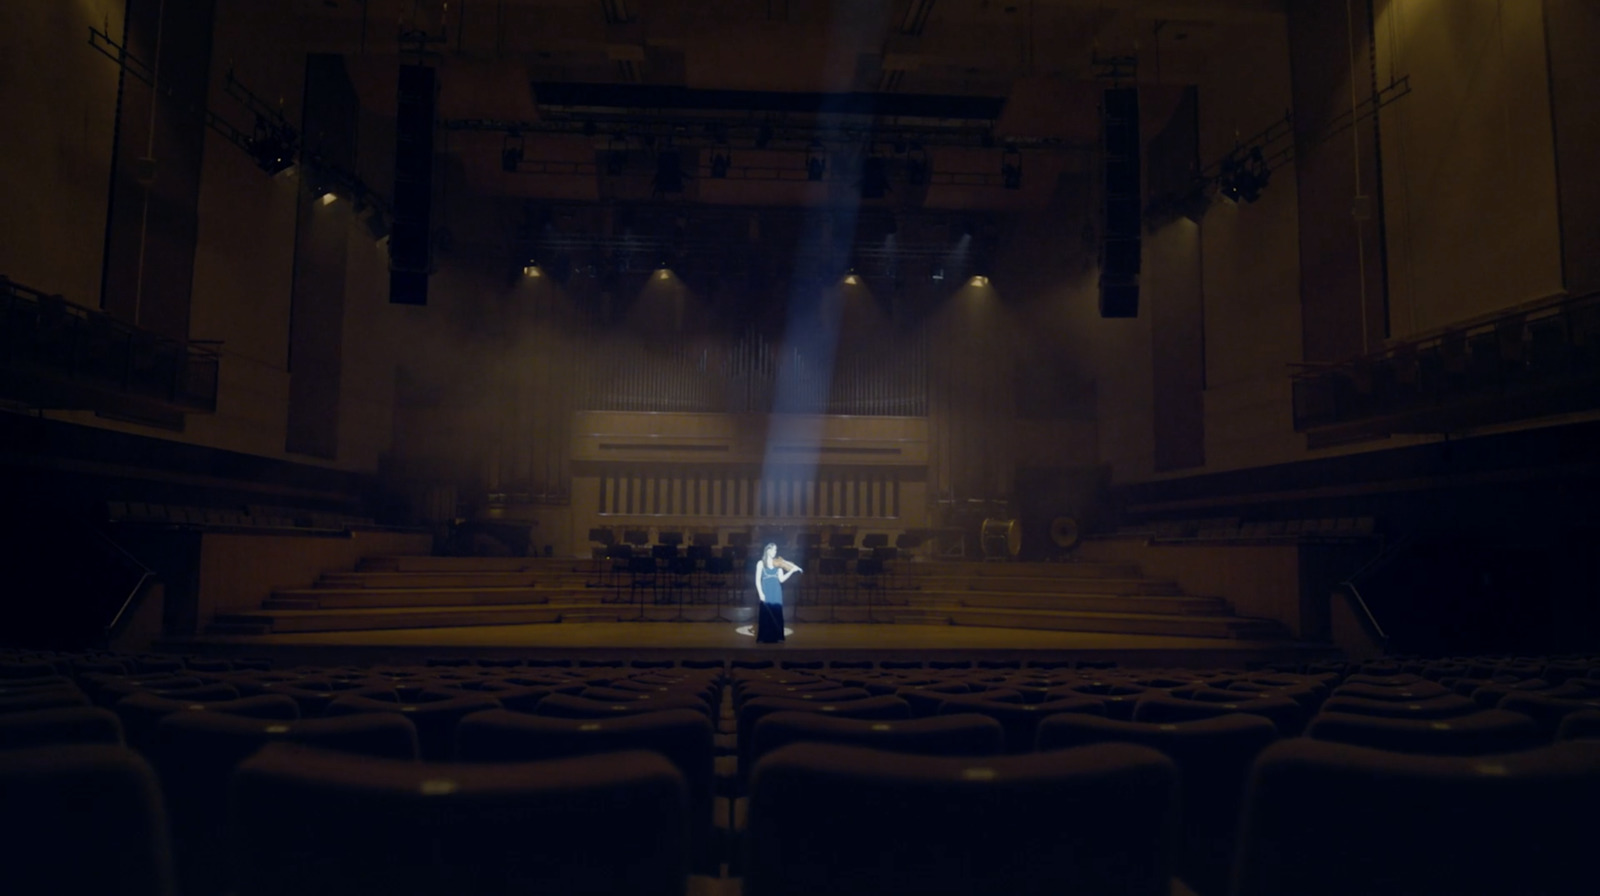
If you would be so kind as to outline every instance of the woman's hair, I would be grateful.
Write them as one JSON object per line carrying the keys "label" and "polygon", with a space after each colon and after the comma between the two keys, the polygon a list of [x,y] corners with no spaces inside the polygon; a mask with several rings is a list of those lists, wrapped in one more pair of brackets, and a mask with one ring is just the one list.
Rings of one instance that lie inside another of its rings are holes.
{"label": "woman's hair", "polygon": [[768,549],[776,550],[777,546],[775,542],[768,542],[763,546],[762,551],[763,557]]}

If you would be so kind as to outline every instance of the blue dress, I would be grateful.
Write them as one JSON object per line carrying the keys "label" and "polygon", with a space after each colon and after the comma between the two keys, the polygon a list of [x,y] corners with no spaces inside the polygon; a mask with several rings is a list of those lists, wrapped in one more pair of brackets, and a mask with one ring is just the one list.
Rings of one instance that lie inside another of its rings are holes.
{"label": "blue dress", "polygon": [[759,585],[761,596],[766,599],[758,604],[757,640],[761,642],[771,643],[782,642],[785,638],[785,629],[783,613],[783,590],[779,574],[781,569],[774,567],[769,568],[763,560],[759,562]]}

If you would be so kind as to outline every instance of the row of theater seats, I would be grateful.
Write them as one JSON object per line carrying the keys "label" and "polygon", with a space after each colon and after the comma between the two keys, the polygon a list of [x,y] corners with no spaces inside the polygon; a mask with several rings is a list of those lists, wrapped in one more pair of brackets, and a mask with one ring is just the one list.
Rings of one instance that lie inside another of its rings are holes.
{"label": "row of theater seats", "polygon": [[798,662],[456,661],[453,665],[271,668],[269,663],[192,658],[0,652],[0,791],[13,835],[0,839],[0,858],[21,892],[223,893],[662,892],[741,886],[746,893],[1132,893],[1573,892],[1585,875],[1600,782],[1600,658],[1487,658],[1257,669],[1081,668],[1062,662]]}

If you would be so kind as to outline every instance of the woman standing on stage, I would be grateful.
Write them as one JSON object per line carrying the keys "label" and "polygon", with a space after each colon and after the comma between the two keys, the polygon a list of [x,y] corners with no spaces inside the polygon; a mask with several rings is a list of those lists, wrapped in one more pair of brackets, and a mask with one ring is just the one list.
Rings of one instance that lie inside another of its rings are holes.
{"label": "woman standing on stage", "polygon": [[755,577],[756,588],[760,603],[758,610],[757,638],[759,642],[773,643],[785,641],[785,632],[783,610],[783,583],[793,574],[802,571],[798,566],[777,556],[777,544],[768,542],[764,547],[762,557],[756,566]]}

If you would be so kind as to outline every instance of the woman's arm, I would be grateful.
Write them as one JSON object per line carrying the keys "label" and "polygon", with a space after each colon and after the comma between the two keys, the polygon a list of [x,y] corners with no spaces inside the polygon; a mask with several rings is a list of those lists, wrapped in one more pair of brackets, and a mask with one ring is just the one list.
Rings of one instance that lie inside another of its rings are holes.
{"label": "woman's arm", "polygon": [[755,588],[761,602],[766,602],[766,598],[761,588],[761,580],[762,562],[759,560],[755,567],[754,578],[755,576]]}
{"label": "woman's arm", "polygon": [[778,578],[780,583],[786,582],[793,574],[802,571],[799,567],[796,566],[791,569],[784,568],[780,568],[778,572]]}

